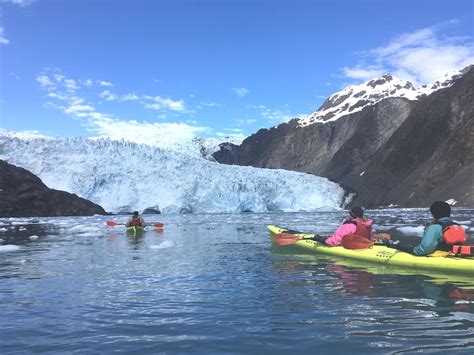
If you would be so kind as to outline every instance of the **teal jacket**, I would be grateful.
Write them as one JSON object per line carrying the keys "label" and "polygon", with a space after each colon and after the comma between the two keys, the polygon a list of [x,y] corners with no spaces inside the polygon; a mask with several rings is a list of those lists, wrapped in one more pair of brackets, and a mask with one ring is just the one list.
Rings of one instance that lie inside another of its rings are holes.
{"label": "teal jacket", "polygon": [[[416,255],[421,256],[430,254],[435,251],[439,243],[444,242],[442,230],[442,226],[438,224],[432,224],[426,228],[421,242],[418,246],[414,247],[413,252]],[[451,217],[444,217],[439,219],[440,222],[452,222]]]}

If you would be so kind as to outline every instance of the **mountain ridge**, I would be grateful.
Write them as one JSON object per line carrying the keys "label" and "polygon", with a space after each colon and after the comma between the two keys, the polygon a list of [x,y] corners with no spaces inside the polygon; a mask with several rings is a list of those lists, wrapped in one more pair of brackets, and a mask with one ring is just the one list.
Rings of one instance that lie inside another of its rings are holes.
{"label": "mountain ridge", "polygon": [[[456,199],[462,206],[474,206],[472,185],[469,181],[471,158],[474,154],[472,145],[468,142],[473,141],[472,124],[474,95],[471,88],[474,84],[474,70],[472,65],[460,71],[462,75],[446,76],[447,80],[437,82],[432,93],[420,95],[415,101],[402,97],[389,97],[364,107],[359,111],[344,115],[335,120],[323,122],[317,121],[303,127],[298,118],[269,129],[262,129],[245,139],[240,146],[227,147],[214,155],[217,160],[223,163],[302,171],[328,178],[357,193],[354,203],[361,203],[370,207],[384,206],[395,204],[407,207],[428,206],[433,199]],[[442,162],[443,168],[429,170],[435,177],[425,178],[421,169],[417,169],[417,164],[428,169],[425,160],[435,166]],[[385,171],[392,171],[391,166],[407,166],[411,170],[393,171],[395,179],[387,178]],[[451,168],[460,173],[452,176],[447,172],[450,160],[458,165]],[[402,190],[410,190],[410,182],[416,185],[416,191],[405,196]],[[452,148],[442,134],[457,142]],[[436,137],[434,144],[428,144],[430,136]],[[404,136],[410,137],[410,142],[403,144]],[[425,142],[426,147],[414,144],[419,141]],[[405,163],[405,161],[416,161],[416,165]],[[420,155],[423,159],[412,159]]]}
{"label": "mountain ridge", "polygon": [[438,90],[451,86],[457,78],[461,77],[470,68],[467,67],[461,70],[456,70],[446,74],[440,79],[432,83],[415,88],[411,82],[394,77],[390,74],[386,73],[378,77],[357,85],[351,85],[329,96],[317,111],[306,116],[298,118],[299,125],[303,127],[317,123],[325,123],[334,121],[346,115],[360,111],[365,107],[373,105],[384,99],[395,97],[405,98],[413,101],[430,94]]}

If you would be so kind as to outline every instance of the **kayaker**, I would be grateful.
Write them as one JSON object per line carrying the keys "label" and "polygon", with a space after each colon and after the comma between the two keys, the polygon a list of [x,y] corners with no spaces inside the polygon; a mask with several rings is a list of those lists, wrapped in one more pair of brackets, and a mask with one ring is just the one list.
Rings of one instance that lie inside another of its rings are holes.
{"label": "kayaker", "polygon": [[436,250],[452,251],[452,245],[463,244],[466,240],[466,235],[462,227],[456,224],[451,218],[451,208],[449,204],[443,201],[436,201],[431,205],[430,209],[433,219],[432,223],[424,230],[423,237],[419,245],[413,247],[401,242],[397,244],[397,241],[385,241],[386,245],[399,250],[407,252],[414,255],[421,256],[427,255],[432,253]]}
{"label": "kayaker", "polygon": [[343,237],[350,234],[354,234],[362,236],[370,239],[372,234],[372,228],[373,220],[369,218],[364,218],[364,209],[360,206],[355,206],[350,209],[349,214],[350,217],[344,220],[344,221],[336,230],[331,237],[318,236],[314,239],[329,246],[337,246],[341,245]]}
{"label": "kayaker", "polygon": [[137,211],[136,210],[126,223],[126,227],[139,227],[137,226],[145,227],[145,222],[141,216],[139,216],[139,212]]}

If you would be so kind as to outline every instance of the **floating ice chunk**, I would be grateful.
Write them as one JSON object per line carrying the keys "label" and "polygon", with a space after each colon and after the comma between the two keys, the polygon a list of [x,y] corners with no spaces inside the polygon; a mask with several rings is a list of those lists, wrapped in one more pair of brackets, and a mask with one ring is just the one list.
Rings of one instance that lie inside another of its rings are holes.
{"label": "floating ice chunk", "polygon": [[396,229],[402,233],[402,234],[407,235],[411,235],[422,236],[425,228],[424,226],[415,226],[417,227],[410,226],[406,226],[404,227],[399,227]]}
{"label": "floating ice chunk", "polygon": [[103,235],[100,231],[96,231],[98,232],[89,232],[78,234],[78,236],[83,237],[95,237]]}
{"label": "floating ice chunk", "polygon": [[0,246],[0,252],[5,252],[16,251],[20,249],[20,246],[16,245],[2,245],[4,246]]}
{"label": "floating ice chunk", "polygon": [[0,228],[0,232],[4,232],[8,230],[7,228]]}
{"label": "floating ice chunk", "polygon": [[152,245],[151,244],[150,249],[164,249],[171,248],[176,246],[176,244],[174,241],[170,240],[167,240],[157,245]]}
{"label": "floating ice chunk", "polygon": [[447,202],[448,204],[453,206],[458,202],[454,199],[450,199],[446,200],[446,204]]}
{"label": "floating ice chunk", "polygon": [[99,227],[91,226],[77,225],[68,229],[68,232],[74,234],[78,234],[93,233],[98,234],[96,233],[101,233],[101,229]]}
{"label": "floating ice chunk", "polygon": [[37,240],[39,237],[37,235],[33,235],[28,238],[31,240]]}

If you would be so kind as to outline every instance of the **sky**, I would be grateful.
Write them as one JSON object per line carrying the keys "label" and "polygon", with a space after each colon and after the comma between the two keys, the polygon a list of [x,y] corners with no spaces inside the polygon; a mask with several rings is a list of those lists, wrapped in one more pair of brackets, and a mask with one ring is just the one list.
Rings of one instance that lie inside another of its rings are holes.
{"label": "sky", "polygon": [[71,137],[80,136],[122,138],[148,144],[189,139],[195,136],[244,138],[262,128],[268,128],[317,110],[327,97],[348,85],[364,82],[386,73],[411,81],[416,86],[437,80],[446,73],[474,63],[474,12],[472,0],[209,0],[0,0],[0,129],[34,132],[47,135]]}

